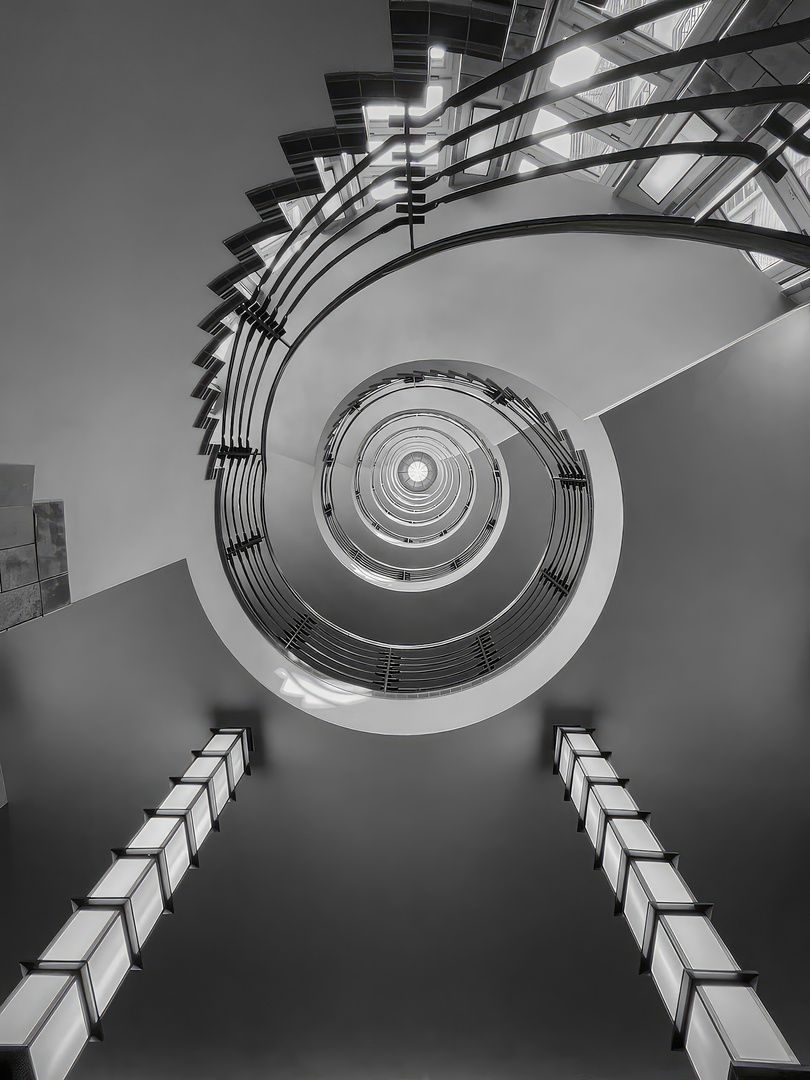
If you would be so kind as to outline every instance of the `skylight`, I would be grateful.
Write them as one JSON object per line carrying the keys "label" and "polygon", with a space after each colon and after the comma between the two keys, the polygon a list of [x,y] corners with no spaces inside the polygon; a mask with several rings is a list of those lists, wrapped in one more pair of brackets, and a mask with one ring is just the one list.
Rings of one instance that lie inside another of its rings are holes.
{"label": "skylight", "polygon": [[442,83],[438,82],[433,82],[427,86],[424,107],[420,106],[409,106],[409,115],[416,118],[421,117],[440,105],[444,99],[444,87]]}
{"label": "skylight", "polygon": [[810,177],[810,157],[803,155],[796,151],[790,148],[785,148],[784,155],[798,179],[807,191]]}
{"label": "skylight", "polygon": [[[472,136],[468,141],[467,154],[468,158],[491,150],[495,145],[498,127],[493,127]],[[471,126],[500,112],[495,108],[477,106],[472,109],[471,120]],[[473,174],[484,175],[488,172],[491,162],[485,161],[476,165],[468,167],[465,171]]]}
{"label": "skylight", "polygon": [[552,67],[549,76],[549,82],[559,87],[563,87],[577,83],[588,78],[594,74],[600,59],[600,54],[589,47],[581,47],[557,58]]}
{"label": "skylight", "polygon": [[442,63],[445,57],[446,51],[442,46],[432,46],[429,51],[431,62]]}
{"label": "skylight", "polygon": [[371,195],[375,201],[384,201],[393,197],[399,194],[403,194],[401,187],[399,187],[396,181],[391,180],[375,185],[371,190]]}
{"label": "skylight", "polygon": [[[638,187],[654,201],[659,204],[673,190],[700,159],[700,154],[679,154],[659,158],[639,182]],[[697,115],[693,113],[676,135],[671,143],[710,141],[717,139],[718,133]]]}
{"label": "skylight", "polygon": [[401,117],[404,112],[404,108],[394,103],[387,104],[367,105],[363,107],[368,121],[374,121],[387,122],[390,116],[396,116]]}
{"label": "skylight", "polygon": [[[763,228],[785,230],[785,225],[756,178],[752,178],[735,192],[720,208],[723,216],[728,220]],[[773,256],[751,251],[749,254],[759,268],[765,270],[780,260]]]}
{"label": "skylight", "polygon": [[297,200],[284,202],[280,201],[278,205],[282,211],[290,226],[293,230],[299,224],[303,216],[303,212]]}
{"label": "skylight", "polygon": [[[547,109],[539,110],[532,129],[532,134],[539,134],[554,130],[564,125],[566,121],[553,112]],[[570,159],[571,153],[571,133],[566,133],[543,141],[542,146],[549,149],[554,153],[563,158]]]}
{"label": "skylight", "polygon": [[[316,158],[315,162],[321,176],[325,192],[329,192],[336,185],[336,176],[333,168],[326,166],[321,158]],[[321,209],[324,216],[328,217],[342,208],[342,201],[338,195],[333,195],[322,204]]]}
{"label": "skylight", "polygon": [[518,166],[518,173],[522,174],[536,171],[541,167],[538,163],[525,156],[522,156]]}
{"label": "skylight", "polygon": [[[434,81],[427,86],[424,105],[409,105],[409,116],[416,118],[421,117],[441,104],[444,99],[445,88],[442,82]],[[399,120],[404,117],[404,106],[393,102],[364,106],[367,122],[377,122],[388,123],[390,117],[395,117]]]}
{"label": "skylight", "polygon": [[[637,27],[637,32],[648,36],[670,48],[677,49],[683,45],[705,9],[708,7],[708,0],[696,1],[690,9],[667,16]],[[653,0],[608,0],[601,9],[605,15],[615,16],[648,5]]]}

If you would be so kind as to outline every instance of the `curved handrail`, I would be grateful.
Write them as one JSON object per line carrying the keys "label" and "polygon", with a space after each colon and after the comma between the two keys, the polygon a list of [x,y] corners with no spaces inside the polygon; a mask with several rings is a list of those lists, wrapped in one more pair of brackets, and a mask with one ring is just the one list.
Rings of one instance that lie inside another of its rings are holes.
{"label": "curved handrail", "polygon": [[[486,132],[499,132],[534,111],[610,83],[810,37],[810,19],[725,37],[621,65],[572,85],[543,91],[447,134],[419,153],[415,134],[515,78],[536,71],[573,49],[607,40],[650,21],[695,6],[682,0],[658,0],[543,48],[456,93],[420,118],[404,114],[405,133],[389,135],[373,153],[363,156],[327,193],[313,176],[251,193],[257,197],[273,188],[261,212],[274,220],[262,232],[284,232],[278,201],[307,193],[318,198],[280,245],[270,266],[240,247],[240,265],[212,282],[224,300],[202,324],[215,338],[195,360],[207,370],[194,392],[204,403],[195,423],[205,431],[201,452],[209,453],[209,476],[216,462],[216,525],[221,557],[237,595],[256,626],[308,667],[379,693],[437,694],[475,682],[519,658],[559,618],[583,568],[590,542],[592,499],[586,461],[528,400],[464,375],[491,404],[519,416],[538,456],[553,476],[554,506],[549,543],[536,571],[517,598],[485,626],[445,642],[395,646],[349,633],[313,611],[285,579],[273,555],[264,489],[267,467],[265,455],[272,405],[282,375],[312,331],[341,304],[384,277],[441,252],[491,240],[581,231],[682,239],[760,252],[810,267],[810,240],[804,235],[722,222],[652,214],[574,215],[514,221],[449,235],[417,247],[413,240],[414,220],[474,195],[601,166],[636,162],[682,154],[751,161],[755,171],[769,164],[796,133],[792,129],[773,151],[746,140],[679,143],[616,150],[541,167],[531,173],[506,175],[446,191],[419,205],[413,200],[469,168],[496,161],[560,135],[591,131],[608,125],[700,111],[798,103],[810,106],[810,89],[805,85],[767,87],[659,101],[569,122],[548,131],[513,138],[470,156],[470,138]],[[368,244],[407,226],[412,248],[371,270],[329,299],[290,337],[290,319],[315,285]],[[431,154],[467,143],[467,153],[428,175],[419,162]],[[407,161],[368,179],[369,166],[404,142]],[[368,207],[364,203],[377,183],[404,182],[404,191]],[[223,407],[220,445],[211,447],[216,423],[209,420],[211,403]],[[258,275],[248,295],[238,287],[251,274]],[[337,195],[341,206],[327,215],[325,203]],[[226,366],[222,393],[212,380]],[[215,355],[229,336],[227,360]],[[261,402],[261,426],[257,430],[256,409]]]}

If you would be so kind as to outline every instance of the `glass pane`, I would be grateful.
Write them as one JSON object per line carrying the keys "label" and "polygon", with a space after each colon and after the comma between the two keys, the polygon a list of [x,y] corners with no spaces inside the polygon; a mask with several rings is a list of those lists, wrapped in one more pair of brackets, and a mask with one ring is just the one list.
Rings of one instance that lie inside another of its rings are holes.
{"label": "glass pane", "polygon": [[621,846],[615,833],[613,823],[606,830],[604,848],[602,858],[602,867],[615,893],[618,887],[618,878],[621,855]]}
{"label": "glass pane", "polygon": [[549,82],[555,86],[562,87],[575,84],[592,76],[597,70],[602,59],[599,53],[588,47],[581,47],[563,54],[554,61],[549,76]]}
{"label": "glass pane", "polygon": [[32,1031],[53,1001],[63,989],[70,979],[68,975],[39,973],[34,973],[24,977],[0,1009],[0,1044],[20,1046],[26,1044]]}
{"label": "glass pane", "polygon": [[136,890],[132,898],[132,908],[139,944],[143,945],[154,927],[163,911],[163,898],[159,880],[159,875],[155,861],[151,859],[152,865],[141,884]]}
{"label": "glass pane", "polygon": [[787,147],[784,152],[784,156],[792,169],[793,172],[805,189],[810,191],[810,156],[805,156]]}
{"label": "glass pane", "polygon": [[223,761],[221,766],[214,775],[214,786],[215,804],[218,817],[230,798],[230,791],[226,766]]}
{"label": "glass pane", "polygon": [[177,826],[178,819],[171,817],[152,817],[146,821],[130,842],[129,847],[149,849],[163,847],[168,837]]}
{"label": "glass pane", "polygon": [[659,920],[655,933],[652,954],[651,975],[671,1018],[675,1018],[684,968],[675,948],[668,936],[666,929]]}
{"label": "glass pane", "polygon": [[709,971],[723,971],[734,970],[738,967],[720,939],[709,920],[704,915],[677,915],[662,915],[662,919],[685,956],[687,965],[694,969]]}
{"label": "glass pane", "polygon": [[584,795],[584,772],[580,760],[576,759],[573,769],[571,787],[571,800],[580,815],[582,814]]}
{"label": "glass pane", "polygon": [[579,753],[586,752],[598,752],[599,749],[595,743],[591,735],[582,733],[568,733],[567,738],[573,749]]}
{"label": "glass pane", "polygon": [[585,822],[586,832],[595,848],[596,847],[601,818],[603,813],[602,808],[595,794],[599,787],[592,788],[586,806],[586,817]]}
{"label": "glass pane", "polygon": [[606,809],[616,811],[637,811],[638,807],[625,788],[614,784],[598,785],[595,790],[601,803]]}
{"label": "glass pane", "polygon": [[[547,109],[540,109],[537,114],[532,130],[532,134],[540,134],[552,131],[562,126],[566,123],[565,119],[552,111]],[[571,158],[572,133],[563,133],[563,134],[545,139],[540,145],[565,159]],[[575,749],[598,749],[589,736],[570,735],[569,737]],[[580,739],[586,740],[592,745],[578,746],[576,740]]]}
{"label": "glass pane", "polygon": [[42,955],[42,959],[58,961],[80,961],[86,958],[98,938],[105,930],[113,919],[117,917],[115,913],[102,908],[81,908],[73,914],[59,933],[53,940]]}
{"label": "glass pane", "polygon": [[[755,178],[746,183],[726,200],[720,208],[721,213],[727,220],[763,228],[785,230],[785,225]],[[751,252],[752,257],[762,271],[780,261],[772,256]]]}
{"label": "glass pane", "polygon": [[[619,106],[618,97],[618,92],[621,82],[612,82],[577,95],[590,102],[598,108],[606,112],[614,111]],[[594,74],[600,74],[614,69],[618,66],[604,58],[600,58]]]}
{"label": "glass pane", "polygon": [[[467,150],[465,157],[470,158],[490,150],[495,146],[498,132],[498,128],[495,126],[473,135],[468,141]],[[472,108],[470,124],[473,125],[497,114],[499,110],[494,108],[480,107]],[[485,161],[476,165],[467,167],[465,171],[472,174],[485,175],[489,170],[491,161]]]}
{"label": "glass pane", "polygon": [[570,786],[570,776],[569,772],[573,757],[571,748],[567,741],[563,739],[561,747],[559,766],[559,771],[562,779],[566,786]]}
{"label": "glass pane", "polygon": [[117,859],[89,894],[91,897],[118,898],[129,896],[139,877],[148,866],[152,863],[154,859],[143,857],[123,857]]}
{"label": "glass pane", "polygon": [[643,888],[635,867],[631,866],[628,873],[627,888],[624,903],[624,916],[638,945],[642,946],[643,942],[649,902],[648,898]]}
{"label": "glass pane", "polygon": [[664,903],[686,903],[693,902],[694,898],[673,866],[669,862],[657,861],[639,861],[636,865],[637,872],[642,880],[646,883],[653,898],[657,901]]}
{"label": "glass pane", "polygon": [[243,753],[243,748],[241,738],[235,746],[234,746],[229,755],[235,784],[239,782],[245,771],[245,765]]}
{"label": "glass pane", "polygon": [[70,987],[31,1046],[31,1057],[38,1080],[63,1080],[71,1068],[89,1038],[77,981],[73,979]]}
{"label": "glass pane", "polygon": [[121,915],[116,915],[113,922],[88,963],[88,968],[99,1014],[104,1012],[130,968],[130,958]]}
{"label": "glass pane", "polygon": [[725,1032],[736,1060],[797,1063],[797,1059],[792,1053],[751,987],[727,984],[708,986],[701,988],[709,1005],[713,1008]]}
{"label": "glass pane", "polygon": [[191,778],[209,778],[213,773],[220,761],[218,757],[197,757],[185,772],[184,776]]}
{"label": "glass pane", "polygon": [[194,830],[194,834],[197,845],[199,847],[211,831],[212,824],[209,804],[207,794],[196,801],[191,812],[192,823]]}
{"label": "glass pane", "polygon": [[594,779],[609,779],[617,777],[615,771],[607,760],[601,757],[585,757],[580,759],[580,763],[588,776]]}
{"label": "glass pane", "polygon": [[727,1077],[731,1058],[707,1011],[699,992],[695,996],[690,1014],[685,1040],[685,1048],[699,1080],[723,1080]]}
{"label": "glass pane", "polygon": [[654,202],[659,203],[670,193],[700,159],[699,155],[691,154],[679,154],[668,156],[659,157],[638,184],[639,188],[649,196]]}
{"label": "glass pane", "polygon": [[169,794],[160,805],[159,809],[176,810],[187,810],[191,805],[194,800],[204,788],[198,784],[176,784]]}
{"label": "glass pane", "polygon": [[627,850],[652,851],[661,851],[662,849],[647,823],[640,819],[616,819],[612,824]]}
{"label": "glass pane", "polygon": [[180,827],[165,847],[169,875],[170,887],[172,894],[190,866],[190,855],[184,827]]}
{"label": "glass pane", "polygon": [[231,748],[235,739],[240,739],[240,736],[232,734],[217,734],[209,741],[205,748],[206,751],[212,751],[223,754],[227,753]]}

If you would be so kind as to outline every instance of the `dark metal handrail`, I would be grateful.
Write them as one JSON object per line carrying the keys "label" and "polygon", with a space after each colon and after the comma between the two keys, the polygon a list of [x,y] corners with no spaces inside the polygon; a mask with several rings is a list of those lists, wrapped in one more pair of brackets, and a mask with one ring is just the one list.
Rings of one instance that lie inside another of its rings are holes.
{"label": "dark metal handrail", "polygon": [[[436,694],[482,679],[518,659],[558,619],[581,574],[590,542],[592,501],[586,460],[533,404],[497,387],[504,399],[488,403],[520,417],[542,462],[553,476],[554,511],[549,544],[536,572],[519,597],[485,627],[453,640],[417,646],[390,645],[348,633],[313,611],[285,579],[274,557],[264,494],[265,454],[274,398],[284,371],[310,333],[336,308],[381,278],[442,251],[495,239],[580,231],[671,237],[761,252],[801,266],[810,266],[810,239],[800,234],[721,222],[660,215],[582,215],[515,221],[445,237],[422,246],[414,243],[414,222],[460,199],[598,166],[649,160],[676,153],[748,160],[761,169],[781,153],[744,140],[667,144],[615,151],[540,167],[535,172],[472,182],[417,205],[416,198],[473,166],[502,159],[561,134],[585,132],[613,124],[699,111],[810,102],[807,85],[760,88],[653,102],[559,125],[553,131],[514,138],[428,174],[419,160],[448,147],[460,147],[478,133],[501,130],[537,109],[617,81],[810,37],[810,18],[668,51],[600,73],[578,84],[544,91],[442,137],[436,146],[419,153],[417,136],[440,118],[577,48],[604,41],[658,18],[695,6],[674,0],[658,0],[541,49],[462,90],[421,118],[404,117],[405,128],[355,164],[327,193],[309,174],[264,199],[262,214],[274,220],[264,234],[283,232],[277,200],[307,193],[319,197],[282,243],[269,268],[250,248],[238,266],[216,280],[224,302],[201,324],[215,337],[195,361],[207,370],[194,392],[204,403],[195,423],[205,431],[201,451],[209,455],[209,475],[216,475],[216,526],[222,560],[239,600],[260,631],[312,669],[379,693]],[[372,270],[330,299],[294,334],[289,321],[313,288],[360,249],[398,229],[407,229],[410,249]],[[404,142],[405,161],[368,181],[368,165]],[[392,180],[404,187],[388,200],[363,207],[372,187]],[[222,433],[218,446],[211,443],[217,423],[210,415],[213,404],[222,405]],[[228,319],[236,319],[226,362],[214,354],[230,335]],[[247,296],[238,287],[250,273],[259,273],[258,283]],[[326,216],[325,202],[338,195],[341,207]],[[212,381],[227,364],[222,392]],[[474,377],[454,374],[477,387]]]}
{"label": "dark metal handrail", "polygon": [[[376,693],[421,694],[445,692],[477,682],[517,660],[546,633],[564,610],[584,568],[591,537],[591,492],[585,457],[571,446],[570,439],[528,400],[493,382],[470,374],[417,372],[427,381],[458,386],[462,382],[513,424],[529,442],[552,482],[553,510],[550,535],[533,574],[519,595],[489,622],[455,638],[418,645],[393,645],[351,633],[321,616],[289,585],[276,563],[270,545],[259,543],[241,547],[231,539],[239,535],[260,535],[264,471],[260,456],[240,460],[219,474],[219,505],[224,534],[231,540],[227,566],[241,603],[265,635],[315,671]],[[481,634],[487,634],[486,660],[482,660]]]}

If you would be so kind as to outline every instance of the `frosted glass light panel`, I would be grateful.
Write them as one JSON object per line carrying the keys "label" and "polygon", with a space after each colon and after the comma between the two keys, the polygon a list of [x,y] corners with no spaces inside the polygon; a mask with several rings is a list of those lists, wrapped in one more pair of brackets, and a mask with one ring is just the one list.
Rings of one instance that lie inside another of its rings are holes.
{"label": "frosted glass light panel", "polygon": [[154,816],[148,819],[131,841],[126,850],[127,854],[149,854],[161,852],[164,858],[168,877],[168,891],[170,895],[174,892],[191,864],[191,859],[184,822],[178,818]]}
{"label": "frosted glass light panel", "polygon": [[219,816],[230,798],[230,791],[226,764],[223,758],[216,757],[198,756],[184,774],[184,779],[210,780],[213,794],[213,810],[215,818]]}
{"label": "frosted glass light panel", "polygon": [[615,893],[619,892],[626,863],[625,851],[631,851],[654,855],[662,851],[662,847],[647,823],[640,819],[618,819],[614,819],[607,825],[602,855],[602,868]]}
{"label": "frosted glass light panel", "polygon": [[638,814],[639,810],[635,802],[624,787],[618,784],[601,784],[597,783],[591,786],[585,809],[585,825],[588,836],[598,853],[601,853],[607,816],[618,814]]}
{"label": "frosted glass light panel", "polygon": [[155,812],[159,815],[183,816],[186,820],[191,848],[195,856],[213,827],[210,801],[207,789],[204,785],[190,783],[177,783]]}
{"label": "frosted glass light panel", "polygon": [[250,736],[248,729],[218,729],[187,772],[200,773],[199,779],[175,784],[157,812],[151,814],[85,899],[75,902],[76,910],[0,1008],[0,1080],[64,1080],[88,1040],[100,1037],[99,1022],[131,967],[140,965],[140,951],[164,910],[170,909],[172,894],[191,864],[192,850],[212,828],[212,808],[225,790],[223,804],[229,800],[231,789],[249,769]]}
{"label": "frosted glass light panel", "polygon": [[587,784],[586,779],[595,780],[617,780],[615,771],[607,760],[601,757],[586,757],[577,758],[573,769],[570,790],[571,800],[581,817],[584,815],[585,805],[585,800],[587,796]]}
{"label": "frosted glass light panel", "polygon": [[675,856],[664,849],[626,789],[588,731],[574,726],[555,729],[555,763],[572,801],[604,871],[674,1027],[677,1044],[684,1043],[699,1080],[728,1080],[731,1062],[737,1065],[763,1063],[763,1080],[770,1069],[797,1061],[751,986],[751,973],[742,971],[706,915],[706,905],[699,904],[674,865]]}
{"label": "frosted glass light panel", "polygon": [[26,975],[0,1009],[0,1069],[5,1068],[8,1075],[17,1080],[64,1080],[91,1035],[77,976],[67,974],[37,972]]}
{"label": "frosted glass light panel", "polygon": [[119,857],[113,864],[90,893],[89,897],[94,900],[119,900],[129,907],[135,935],[134,948],[139,952],[164,910],[164,903],[157,865],[155,857]]}
{"label": "frosted glass light panel", "polygon": [[728,1075],[731,1060],[775,1064],[799,1064],[795,1056],[751,987],[729,983],[700,986],[696,991],[685,1035],[685,1048],[699,1080],[720,1080]]}
{"label": "frosted glass light panel", "polygon": [[64,964],[85,964],[97,1017],[105,1011],[130,968],[131,959],[121,910],[90,907],[83,907],[75,912],[40,957],[40,963],[44,966]]}
{"label": "frosted glass light panel", "polygon": [[651,904],[685,905],[694,904],[695,898],[671,863],[663,860],[635,860],[629,868],[623,906],[624,916],[639,947],[644,947],[645,933],[651,913]]}
{"label": "frosted glass light panel", "polygon": [[218,733],[213,736],[204,749],[203,754],[215,754],[227,756],[231,770],[231,782],[234,787],[245,771],[245,764],[242,735],[238,733]]}

